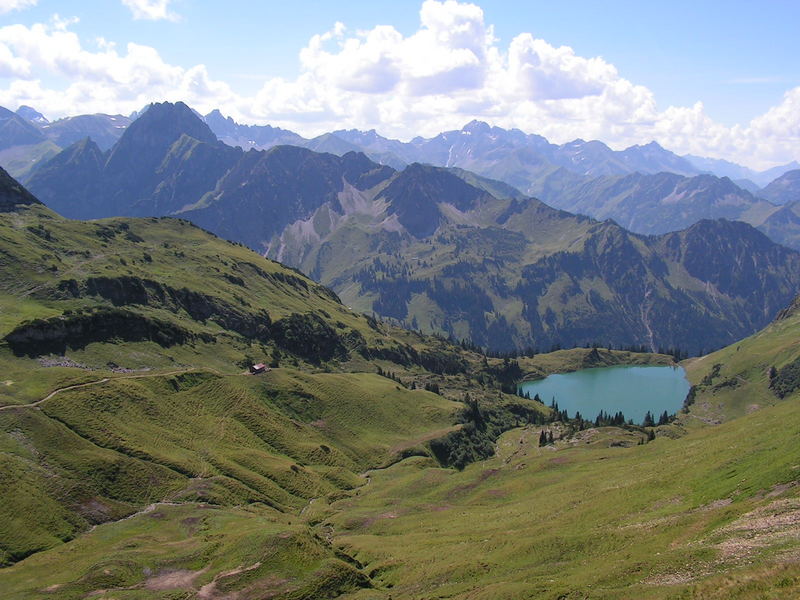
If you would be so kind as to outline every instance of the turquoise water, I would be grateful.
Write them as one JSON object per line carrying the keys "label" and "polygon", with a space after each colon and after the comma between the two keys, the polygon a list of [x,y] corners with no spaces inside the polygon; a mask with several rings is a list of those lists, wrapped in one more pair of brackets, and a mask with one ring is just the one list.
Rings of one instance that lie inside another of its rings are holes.
{"label": "turquoise water", "polygon": [[589,369],[571,373],[551,375],[541,380],[522,383],[520,387],[522,393],[530,393],[531,398],[538,393],[543,403],[549,405],[554,398],[561,410],[566,409],[570,417],[574,417],[576,410],[585,418],[593,421],[601,410],[611,414],[622,411],[626,419],[631,419],[639,425],[649,410],[656,420],[663,411],[673,414],[680,410],[690,388],[682,367],[621,366]]}

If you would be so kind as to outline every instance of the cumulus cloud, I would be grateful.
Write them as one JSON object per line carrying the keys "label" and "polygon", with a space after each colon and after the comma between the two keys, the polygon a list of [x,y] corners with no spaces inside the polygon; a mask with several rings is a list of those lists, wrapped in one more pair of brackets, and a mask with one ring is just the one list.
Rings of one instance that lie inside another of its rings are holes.
{"label": "cumulus cloud", "polygon": [[[341,128],[375,129],[384,135],[406,139],[418,135],[431,136],[447,129],[457,129],[476,117],[498,126],[541,134],[558,143],[578,138],[599,139],[617,148],[655,140],[673,151],[725,158],[759,168],[800,158],[800,87],[787,92],[779,104],[749,123],[728,127],[711,120],[701,102],[681,107],[659,107],[652,90],[621,77],[615,66],[599,57],[579,57],[570,46],[557,47],[524,31],[503,45],[496,38],[479,5],[451,0],[426,0],[421,4],[419,29],[407,36],[387,24],[364,31],[351,31],[342,22],[311,38],[300,52],[301,72],[294,78],[271,78],[252,96],[237,94],[226,82],[213,78],[202,64],[189,67],[167,64],[155,48],[131,43],[122,50],[101,39],[86,45],[70,28],[71,22],[57,19],[48,24],[0,26],[0,76],[13,80],[0,94],[0,104],[12,107],[28,103],[52,117],[89,112],[130,112],[153,100],[183,100],[202,112],[218,107],[241,122],[270,123],[311,135]],[[151,18],[171,18],[166,0],[123,0],[131,9]],[[64,89],[52,89],[41,84],[47,74],[69,81]]]}
{"label": "cumulus cloud", "polygon": [[[14,79],[6,89],[0,88],[0,104],[12,107],[22,104],[35,106],[44,113],[54,117],[95,112],[114,112],[129,113],[154,100],[182,100],[199,105],[224,105],[232,101],[234,94],[226,83],[212,80],[202,64],[188,69],[166,63],[155,48],[129,42],[122,53],[104,39],[96,40],[93,48],[86,47],[75,32],[69,30],[75,21],[55,18],[51,23],[28,26],[17,24],[0,28],[0,76]],[[69,82],[64,88],[54,89],[41,85],[45,75]]]}
{"label": "cumulus cloud", "polygon": [[0,14],[5,14],[13,11],[22,10],[36,5],[38,0],[0,0]]}
{"label": "cumulus cloud", "polygon": [[415,135],[434,135],[443,129],[458,128],[475,117],[493,124],[541,134],[558,143],[578,138],[600,139],[618,148],[654,140],[679,153],[693,153],[724,158],[759,167],[800,158],[800,87],[788,92],[780,104],[751,122],[729,128],[711,120],[700,101],[691,106],[660,108],[651,90],[621,77],[615,66],[599,57],[579,57],[570,46],[557,47],[526,32],[520,33],[504,47],[499,44],[479,5],[451,0],[425,0],[420,10],[420,29],[406,37],[391,26],[379,26],[367,31],[350,32],[340,22],[330,31],[313,37],[300,53],[303,72],[295,81],[270,80],[254,99],[245,99],[237,106],[240,115],[256,121],[278,120],[282,126],[299,128],[310,134],[340,127],[375,128],[386,135],[409,138]]}
{"label": "cumulus cloud", "polygon": [[178,19],[177,15],[169,11],[169,5],[171,0],[122,0],[123,5],[129,8],[133,15],[134,19],[147,20],[171,20],[173,21]]}

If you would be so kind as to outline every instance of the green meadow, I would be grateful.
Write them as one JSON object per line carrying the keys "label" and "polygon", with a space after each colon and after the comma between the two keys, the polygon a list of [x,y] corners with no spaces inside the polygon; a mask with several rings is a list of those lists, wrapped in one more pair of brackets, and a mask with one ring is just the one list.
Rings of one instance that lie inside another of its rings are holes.
{"label": "green meadow", "polygon": [[[346,309],[331,292],[293,271],[181,221],[117,219],[85,223],[67,221],[38,206],[3,213],[0,238],[0,596],[13,599],[369,599],[788,598],[800,596],[800,504],[796,484],[800,470],[800,312],[793,306],[762,332],[711,355],[683,362],[694,388],[687,405],[670,424],[654,428],[577,426],[551,419],[550,408],[505,392],[516,381],[585,368],[619,364],[673,364],[668,356],[580,348],[506,361],[488,358],[444,340],[397,329]],[[273,365],[264,375],[249,375],[247,366],[260,360]],[[442,447],[464,468],[444,468]],[[553,432],[554,442],[540,447],[541,430]]]}

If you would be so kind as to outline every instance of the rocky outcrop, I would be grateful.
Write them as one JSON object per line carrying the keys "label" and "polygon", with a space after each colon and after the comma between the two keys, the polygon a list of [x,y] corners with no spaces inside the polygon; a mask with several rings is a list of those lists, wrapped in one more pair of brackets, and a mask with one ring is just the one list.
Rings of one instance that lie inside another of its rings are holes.
{"label": "rocky outcrop", "polygon": [[57,287],[57,293],[63,296],[73,297],[94,296],[108,300],[117,307],[135,305],[159,307],[175,312],[184,311],[194,320],[199,322],[214,321],[224,328],[248,338],[266,340],[270,339],[271,318],[266,311],[240,309],[219,298],[184,288],[177,289],[156,281],[128,276],[117,277],[92,277],[80,282],[73,279],[60,281]]}
{"label": "rocky outcrop", "polygon": [[144,316],[128,310],[113,308],[102,308],[93,311],[72,313],[46,319],[39,319],[21,324],[4,338],[13,352],[18,355],[37,356],[48,354],[63,354],[69,349],[74,350],[84,348],[91,343],[117,341],[129,342],[152,341],[164,347],[187,343],[199,339],[206,342],[212,342],[214,337],[206,334],[195,334],[177,325],[162,320]]}

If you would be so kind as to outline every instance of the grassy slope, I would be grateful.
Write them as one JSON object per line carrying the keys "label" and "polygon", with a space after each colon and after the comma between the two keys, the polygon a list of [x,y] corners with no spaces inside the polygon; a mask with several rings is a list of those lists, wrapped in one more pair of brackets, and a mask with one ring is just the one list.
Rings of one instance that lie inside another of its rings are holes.
{"label": "grassy slope", "polygon": [[[701,387],[691,410],[653,442],[644,446],[618,447],[621,433],[610,428],[588,430],[574,440],[557,442],[554,448],[538,448],[538,428],[517,429],[501,437],[496,458],[469,466],[462,472],[440,469],[423,458],[413,458],[373,474],[371,485],[351,497],[327,505],[316,503],[308,517],[334,533],[334,542],[374,572],[375,589],[354,594],[354,598],[678,598],[789,598],[800,594],[800,502],[796,485],[800,463],[800,392],[779,402],[767,388],[769,365],[781,366],[799,356],[800,313],[795,312],[750,339],[687,365],[692,380],[699,383],[716,362],[724,365],[711,383]],[[706,425],[709,407],[719,409],[719,417],[731,420],[712,428]],[[740,385],[717,385],[728,378],[736,378]],[[669,438],[679,428],[685,436]]]}
{"label": "grassy slope", "polygon": [[[62,393],[34,410],[22,407],[0,413],[3,453],[0,457],[4,479],[9,483],[2,488],[2,546],[9,560],[71,538],[88,525],[123,516],[144,505],[160,501],[203,501],[226,506],[260,502],[287,513],[302,507],[312,498],[361,484],[358,472],[391,459],[392,449],[398,442],[450,426],[455,404],[427,391],[407,391],[388,379],[370,374],[310,374],[290,369],[278,369],[262,377],[199,375],[117,381]],[[32,513],[49,513],[48,519],[31,518]]]}
{"label": "grassy slope", "polygon": [[[467,379],[434,373],[402,355],[457,356],[477,362],[477,358],[440,340],[389,328],[347,310],[326,290],[298,274],[180,221],[116,219],[85,223],[64,220],[39,205],[4,213],[0,228],[0,335],[4,336],[32,320],[54,318],[56,325],[81,311],[113,308],[113,302],[83,290],[90,279],[148,281],[201,295],[234,314],[277,322],[294,314],[316,314],[344,343],[344,354],[319,362],[285,347],[273,337],[254,339],[229,328],[217,315],[202,320],[150,293],[146,302],[124,300],[122,309],[178,326],[199,337],[174,345],[106,339],[67,349],[67,357],[16,355],[6,343],[0,347],[0,562],[7,564],[34,555],[0,574],[4,589],[26,597],[39,597],[42,563],[60,584],[59,597],[79,597],[98,588],[145,584],[149,574],[181,564],[199,564],[207,582],[223,577],[227,590],[255,585],[325,593],[363,583],[366,578],[338,559],[326,541],[295,521],[295,528],[279,532],[291,556],[267,567],[249,569],[240,577],[226,574],[245,551],[275,553],[269,531],[251,531],[253,511],[284,528],[315,496],[333,497],[363,483],[360,472],[396,461],[400,453],[424,451],[424,442],[452,431]],[[242,372],[247,360],[269,360],[278,348],[281,366],[258,378]],[[374,373],[379,365],[408,383],[438,381],[445,396],[414,389]],[[158,509],[170,526],[154,526],[152,514],[120,520],[153,503],[181,503],[181,507]],[[213,515],[212,533],[183,523],[204,520]],[[493,386],[473,392],[479,397],[503,398]],[[64,293],[63,283],[74,279],[81,292],[77,295]],[[127,558],[108,563],[118,541]],[[159,595],[156,588],[131,594]],[[90,526],[115,521],[83,534]],[[175,552],[156,548],[163,542]],[[83,559],[73,565],[76,551]]]}
{"label": "grassy slope", "polygon": [[[13,598],[35,598],[38,590],[52,589],[66,598],[79,598],[96,589],[115,588],[114,598],[127,598],[188,597],[214,582],[216,594],[239,590],[246,599],[274,593],[276,597],[315,597],[324,591],[358,599],[419,598],[784,598],[800,592],[800,568],[795,566],[800,508],[794,485],[800,463],[797,441],[800,419],[796,397],[719,426],[698,428],[678,440],[661,437],[646,446],[616,447],[620,441],[635,443],[634,436],[612,428],[584,431],[577,440],[558,442],[554,448],[539,448],[537,428],[517,429],[501,437],[496,458],[469,466],[462,472],[438,468],[427,458],[413,457],[383,469],[371,470],[368,485],[330,494],[306,506],[300,518],[263,507],[158,506],[154,512],[103,526],[67,545],[34,556],[2,572]],[[343,422],[331,428],[329,414],[304,412],[311,406],[301,394],[283,408],[318,429],[325,420],[328,436],[344,449],[356,438],[368,444],[387,439],[380,422],[407,423],[396,415],[363,416],[359,398],[351,404],[356,413],[339,406],[345,394],[333,403]],[[280,370],[262,378],[228,376],[198,383],[196,391],[210,385],[254,385],[285,390],[303,384],[305,391],[319,394],[320,387],[347,382],[352,375],[304,373]],[[534,358],[541,371],[577,368],[587,359],[588,351],[578,349]],[[774,333],[788,336],[798,323],[788,318]],[[288,538],[302,550],[282,556]],[[395,439],[417,434],[400,426]],[[157,538],[171,551],[159,551],[150,542]],[[370,577],[369,583],[350,568],[354,565]],[[364,375],[372,383],[387,379]],[[318,466],[305,464],[303,470],[314,471]]]}
{"label": "grassy slope", "polygon": [[[638,442],[638,435],[613,429],[589,430],[575,440],[540,450],[537,428],[513,430],[500,439],[498,456],[458,471],[437,468],[430,458],[416,456],[396,463],[400,455],[452,427],[455,402],[369,373],[377,365],[358,355],[316,366],[284,353],[281,368],[260,377],[244,376],[235,361],[262,348],[215,324],[151,305],[131,309],[216,335],[216,343],[197,342],[164,348],[152,342],[92,344],[68,356],[95,369],[49,368],[0,348],[0,361],[9,378],[0,419],[0,534],[7,562],[48,547],[0,573],[6,597],[113,598],[259,597],[308,598],[339,594],[355,598],[673,597],[678,594],[702,597],[787,597],[800,591],[800,569],[781,562],[795,558],[799,509],[793,484],[799,463],[797,396],[713,428],[702,426],[702,409],[709,394],[734,407],[736,387],[701,390],[691,413],[681,420],[691,431],[678,440],[662,437],[645,446],[617,447]],[[23,320],[98,304],[97,298],[60,299],[48,292],[60,278],[127,272],[205,291],[254,310],[265,306],[274,320],[310,306],[362,334],[371,348],[445,348],[438,340],[373,326],[316,290],[247,276],[247,288],[228,281],[260,258],[176,221],[118,221],[90,224],[64,222],[44,214],[51,241],[27,229],[33,210],[2,221],[3,247],[20,268],[2,270],[4,333]],[[767,395],[761,362],[779,367],[797,356],[791,340],[800,325],[793,315],[741,345],[739,356],[725,355],[757,394]],[[376,361],[406,382],[438,381],[452,400],[468,391],[487,403],[500,396],[494,385],[475,385],[482,366],[466,352],[470,373],[441,377],[418,366]],[[588,350],[577,349],[521,360],[522,369],[533,376],[597,364]],[[107,378],[115,380],[59,393],[35,408],[11,405],[32,402],[56,386]],[[660,358],[600,353],[602,364]],[[118,364],[152,371],[120,374],[107,369],[109,356]],[[703,363],[688,364],[693,382],[704,378]],[[65,240],[90,255],[58,252]],[[113,242],[96,232],[113,223]],[[82,534],[89,526],[133,515]],[[134,514],[154,502],[163,502],[144,514]],[[258,268],[283,270],[265,260]],[[124,265],[113,251],[128,252]]]}
{"label": "grassy slope", "polygon": [[[369,325],[366,319],[340,305],[320,286],[274,262],[262,259],[246,248],[215,238],[183,221],[167,219],[128,220],[115,219],[86,223],[64,220],[40,206],[5,215],[0,224],[0,268],[0,336],[4,336],[25,320],[58,316],[65,311],[113,305],[96,297],[71,298],[58,290],[58,283],[72,279],[80,282],[97,277],[148,279],[179,289],[198,291],[246,314],[266,310],[273,321],[294,313],[318,312],[340,332],[359,331],[369,346],[398,346],[394,337]],[[132,305],[133,312],[182,325],[194,333],[206,333],[216,337],[215,343],[196,343],[165,348],[151,342],[122,345],[99,344],[69,351],[71,360],[94,368],[95,376],[82,369],[44,368],[32,359],[16,357],[0,347],[0,365],[4,374],[0,394],[0,405],[35,401],[54,389],[112,374],[105,369],[109,361],[126,368],[170,371],[200,367],[230,373],[242,370],[237,364],[245,354],[262,359],[271,347],[245,340],[211,320],[195,321],[182,311],[170,311],[157,305]],[[270,276],[289,278],[275,281]]]}
{"label": "grassy slope", "polygon": [[[286,591],[293,597],[317,597],[354,590],[364,585],[367,577],[336,555],[324,541],[293,518],[257,505],[238,508],[222,508],[205,504],[184,504],[179,506],[159,505],[144,514],[112,524],[104,525],[73,543],[36,556],[3,573],[5,597],[28,599],[51,597],[67,600],[94,597],[123,599],[196,597],[185,589],[203,590],[204,598],[219,598],[238,591],[245,597],[270,597]],[[64,577],[67,573],[80,574],[74,578]]]}
{"label": "grassy slope", "polygon": [[[436,469],[416,458],[376,474],[368,491],[333,505],[328,521],[336,531],[335,542],[380,575],[377,579],[387,589],[370,597],[383,598],[449,597],[454,598],[650,598],[693,597],[697,586],[708,591],[718,583],[704,581],[710,576],[724,582],[736,577],[751,577],[758,568],[768,568],[767,588],[776,585],[782,562],[794,560],[798,552],[797,525],[800,507],[794,488],[786,491],[779,485],[794,482],[800,460],[796,433],[800,420],[796,407],[790,401],[714,430],[693,433],[678,441],[662,438],[645,446],[612,447],[598,434],[596,443],[583,443],[576,447],[558,443],[555,450],[537,447],[538,431],[513,431],[500,440],[501,456],[458,472]],[[792,590],[800,592],[800,568],[791,568]],[[744,436],[753,441],[741,448]]]}
{"label": "grassy slope", "polygon": [[697,399],[687,422],[700,421],[713,424],[744,415],[777,402],[777,397],[769,389],[769,371],[772,366],[779,368],[796,359],[800,353],[800,311],[795,307],[787,311],[786,317],[775,321],[756,334],[737,343],[705,356],[684,362],[690,382],[697,387]]}
{"label": "grassy slope", "polygon": [[[93,523],[117,518],[147,503],[168,498],[195,498],[229,505],[258,500],[286,510],[299,508],[310,498],[358,483],[357,472],[389,458],[388,450],[400,440],[449,427],[456,404],[425,391],[411,392],[388,379],[367,373],[313,374],[307,371],[376,369],[356,352],[325,365],[308,365],[302,358],[283,351],[284,367],[261,377],[241,376],[244,357],[267,360],[275,344],[245,338],[212,319],[199,320],[166,305],[135,303],[125,307],[148,318],[157,318],[214,338],[164,347],[150,341],[120,343],[116,338],[68,350],[68,360],[57,356],[41,359],[13,354],[7,345],[0,345],[0,439],[3,485],[3,563],[70,538]],[[37,206],[4,214],[0,229],[3,252],[0,256],[0,335],[6,335],[24,322],[113,304],[94,295],[68,296],[59,291],[59,282],[99,277],[150,280],[204,294],[247,315],[266,309],[273,322],[292,313],[317,312],[339,333],[358,331],[370,348],[399,348],[406,343],[344,308],[322,287],[244,248],[220,240],[184,222],[172,220],[111,220],[86,224],[65,220]],[[82,384],[87,386],[63,391],[39,403],[54,391]],[[13,406],[39,402],[35,409]]]}

